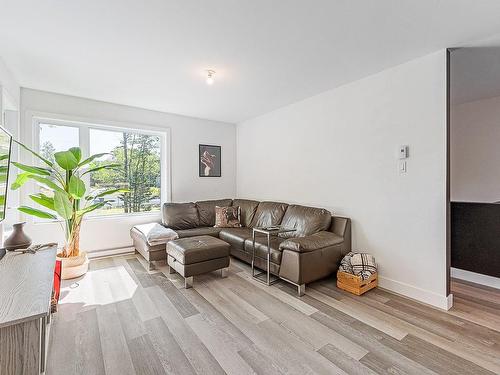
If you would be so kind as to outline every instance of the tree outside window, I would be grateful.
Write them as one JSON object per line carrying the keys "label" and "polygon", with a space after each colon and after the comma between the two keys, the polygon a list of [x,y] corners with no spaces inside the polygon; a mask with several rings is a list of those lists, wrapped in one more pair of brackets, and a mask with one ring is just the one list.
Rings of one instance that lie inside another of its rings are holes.
{"label": "tree outside window", "polygon": [[[111,170],[101,169],[91,174],[91,187],[96,188],[128,188],[130,193],[122,194],[112,197],[113,201],[105,213],[129,213],[159,210],[160,206],[161,185],[160,156],[160,140],[158,136],[121,132],[113,137],[106,135],[109,140],[113,139],[115,143],[109,151],[109,155],[93,163],[92,167],[98,167],[110,161],[121,165],[115,169]],[[90,137],[91,141],[91,151],[94,137],[102,137],[104,133],[116,133],[107,131],[91,129]]]}

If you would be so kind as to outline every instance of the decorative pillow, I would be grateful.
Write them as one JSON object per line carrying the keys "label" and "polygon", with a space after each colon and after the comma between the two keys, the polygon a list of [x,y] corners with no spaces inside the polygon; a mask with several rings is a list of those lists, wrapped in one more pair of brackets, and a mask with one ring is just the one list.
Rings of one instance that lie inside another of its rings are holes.
{"label": "decorative pillow", "polygon": [[372,255],[364,253],[354,253],[351,258],[351,264],[354,274],[359,275],[363,271],[368,271],[371,273],[377,272],[377,267],[375,259]]}
{"label": "decorative pillow", "polygon": [[339,270],[340,271],[355,275],[360,277],[364,280],[368,279],[371,275],[377,272],[377,267],[375,259],[372,255],[364,253],[359,253],[349,252],[342,260],[340,265]]}
{"label": "decorative pillow", "polygon": [[223,207],[215,206],[215,227],[224,228],[232,228],[241,227],[240,218],[240,206]]}

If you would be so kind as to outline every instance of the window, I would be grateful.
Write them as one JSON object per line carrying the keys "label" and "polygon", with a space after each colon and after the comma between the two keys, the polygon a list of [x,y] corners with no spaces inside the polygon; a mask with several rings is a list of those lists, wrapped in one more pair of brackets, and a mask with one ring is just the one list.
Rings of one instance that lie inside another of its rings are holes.
{"label": "window", "polygon": [[102,164],[111,162],[121,165],[114,170],[103,169],[91,174],[90,185],[92,189],[128,188],[130,193],[109,196],[105,199],[110,201],[108,206],[100,210],[100,214],[142,212],[160,209],[161,182],[160,161],[160,140],[158,136],[126,132],[121,132],[97,129],[90,129],[90,154],[108,153],[108,155],[93,163],[92,167],[97,167]]}
{"label": "window", "polygon": [[50,120],[37,120],[39,153],[46,158],[53,160],[53,153],[79,145],[83,153],[83,158],[96,154],[105,153],[107,154],[93,161],[89,167],[97,167],[104,164],[113,163],[118,165],[115,169],[102,169],[91,173],[87,180],[91,189],[96,191],[123,188],[130,189],[129,193],[119,193],[96,199],[95,203],[101,200],[106,200],[109,204],[91,214],[101,216],[107,215],[128,214],[159,211],[162,199],[165,195],[162,189],[162,170],[161,165],[165,133],[132,129],[126,129],[97,125]]}

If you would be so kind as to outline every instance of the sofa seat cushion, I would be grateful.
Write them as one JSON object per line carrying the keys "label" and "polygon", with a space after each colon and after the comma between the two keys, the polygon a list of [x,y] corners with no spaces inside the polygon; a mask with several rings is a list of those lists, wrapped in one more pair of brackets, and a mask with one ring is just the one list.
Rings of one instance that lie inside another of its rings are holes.
{"label": "sofa seat cushion", "polygon": [[307,236],[321,231],[325,231],[330,227],[331,221],[331,213],[326,209],[296,205],[289,205],[282,220],[281,225],[282,228],[291,229],[295,229],[295,232],[288,232],[280,234],[281,238],[302,237]]}
{"label": "sofa seat cushion", "polygon": [[264,227],[276,225],[280,225],[285,212],[288,206],[286,203],[272,202],[261,202],[258,206],[255,214],[249,227]]}
{"label": "sofa seat cushion", "polygon": [[215,206],[223,207],[227,207],[232,205],[232,199],[221,199],[219,200],[213,200],[199,201],[195,202],[198,209],[199,221],[199,226],[215,226]]}
{"label": "sofa seat cushion", "polygon": [[240,222],[243,227],[249,227],[255,214],[255,213],[260,202],[252,200],[242,199],[233,199],[233,207],[240,207]]}
{"label": "sofa seat cushion", "polygon": [[198,237],[181,238],[167,243],[167,254],[182,264],[186,265],[201,262],[208,261],[219,258],[229,257],[230,245],[222,240],[209,236],[196,236]]}
{"label": "sofa seat cushion", "polygon": [[180,230],[177,230],[176,233],[178,234],[179,238],[185,238],[190,237],[207,235],[215,237],[218,237],[221,228],[207,227],[200,227],[196,228]]}
{"label": "sofa seat cushion", "polygon": [[198,209],[195,203],[191,202],[186,203],[164,203],[162,210],[162,215],[163,225],[172,229],[177,230],[195,228],[199,226],[199,222]]}
{"label": "sofa seat cushion", "polygon": [[[285,239],[280,238],[273,235],[270,239],[270,262],[277,264],[281,264],[282,251],[279,247],[280,245]],[[256,256],[263,259],[267,259],[267,236],[256,236],[256,240],[255,245]],[[252,255],[253,250],[252,239],[251,237],[245,240],[245,250],[248,254]]]}
{"label": "sofa seat cushion", "polygon": [[334,233],[326,231],[321,231],[305,237],[293,238],[287,239],[281,242],[279,246],[281,250],[289,250],[302,253],[309,252],[344,243],[344,238]]}
{"label": "sofa seat cushion", "polygon": [[246,239],[252,237],[252,228],[223,228],[220,230],[219,237],[220,239],[228,243],[233,247],[240,250],[244,250],[244,243]]}

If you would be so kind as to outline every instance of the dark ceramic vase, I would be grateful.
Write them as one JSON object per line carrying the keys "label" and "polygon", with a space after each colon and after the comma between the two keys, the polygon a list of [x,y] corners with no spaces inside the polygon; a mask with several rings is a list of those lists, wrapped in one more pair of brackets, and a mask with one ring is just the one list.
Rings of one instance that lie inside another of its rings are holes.
{"label": "dark ceramic vase", "polygon": [[30,237],[26,235],[23,228],[26,223],[24,222],[13,224],[13,230],[9,237],[4,241],[4,246],[6,250],[14,250],[23,248],[27,248],[33,243]]}

